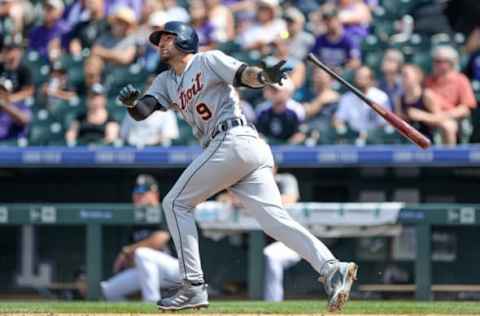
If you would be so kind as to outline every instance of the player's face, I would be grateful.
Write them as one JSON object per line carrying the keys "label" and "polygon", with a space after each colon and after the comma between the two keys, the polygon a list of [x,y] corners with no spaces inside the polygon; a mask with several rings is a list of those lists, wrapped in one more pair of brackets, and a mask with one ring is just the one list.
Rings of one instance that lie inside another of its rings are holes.
{"label": "player's face", "polygon": [[160,39],[158,46],[159,53],[162,61],[164,62],[168,62],[169,61],[178,54],[178,52],[175,46],[175,35],[169,34],[163,34]]}

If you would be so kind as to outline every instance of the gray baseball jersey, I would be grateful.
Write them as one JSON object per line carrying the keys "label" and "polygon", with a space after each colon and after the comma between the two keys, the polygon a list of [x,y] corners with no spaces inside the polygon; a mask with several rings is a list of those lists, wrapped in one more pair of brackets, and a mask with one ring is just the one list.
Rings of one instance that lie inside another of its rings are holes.
{"label": "gray baseball jersey", "polygon": [[205,148],[184,171],[170,191],[163,199],[162,206],[169,229],[177,251],[182,278],[195,283],[203,282],[203,272],[201,267],[197,228],[192,210],[199,204],[218,192],[228,188],[251,211],[267,234],[281,241],[308,261],[321,274],[326,272],[327,263],[336,260],[326,246],[298,223],[293,220],[283,208],[280,195],[272,173],[273,157],[271,150],[254,129],[248,126],[236,126],[220,133],[214,140],[210,137],[216,126],[222,121],[232,118],[244,118],[239,105],[238,96],[232,85],[236,75],[242,63],[218,51],[211,51],[202,53],[194,54],[182,75],[177,76],[172,69],[159,74],[145,94],[155,97],[165,110],[172,109],[180,112],[183,117],[192,127],[196,136]]}
{"label": "gray baseball jersey", "polygon": [[195,54],[186,67],[184,72],[179,76],[172,70],[165,71],[157,76],[145,94],[154,96],[163,108],[176,110],[193,129],[193,133],[203,146],[207,144],[212,131],[218,123],[227,119],[239,117],[244,118],[239,103],[239,97],[232,85],[237,71],[243,63],[217,50]]}

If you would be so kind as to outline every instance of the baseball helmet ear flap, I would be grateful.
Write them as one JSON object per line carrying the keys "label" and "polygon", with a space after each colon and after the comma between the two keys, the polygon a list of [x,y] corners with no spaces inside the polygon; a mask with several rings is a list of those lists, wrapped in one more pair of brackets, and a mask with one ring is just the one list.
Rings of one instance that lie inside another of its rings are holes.
{"label": "baseball helmet ear flap", "polygon": [[166,23],[163,30],[156,31],[149,35],[149,40],[153,45],[157,46],[163,33],[172,34],[176,36],[175,46],[180,50],[187,53],[196,53],[198,50],[198,44],[199,40],[196,31],[189,25],[185,23],[176,21],[173,21]]}

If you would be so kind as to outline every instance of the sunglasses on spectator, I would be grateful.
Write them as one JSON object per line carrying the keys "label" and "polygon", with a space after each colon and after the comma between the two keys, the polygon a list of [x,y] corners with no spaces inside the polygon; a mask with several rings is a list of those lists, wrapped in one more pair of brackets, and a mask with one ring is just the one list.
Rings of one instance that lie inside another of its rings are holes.
{"label": "sunglasses on spectator", "polygon": [[451,61],[447,59],[443,59],[437,58],[432,60],[434,61],[432,62],[437,63],[450,63]]}

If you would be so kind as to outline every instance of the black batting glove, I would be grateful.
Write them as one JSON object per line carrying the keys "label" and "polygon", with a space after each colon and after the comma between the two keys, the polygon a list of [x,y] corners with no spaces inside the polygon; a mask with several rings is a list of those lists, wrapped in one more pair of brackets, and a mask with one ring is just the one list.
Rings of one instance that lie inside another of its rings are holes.
{"label": "black batting glove", "polygon": [[124,87],[120,90],[118,98],[122,104],[126,105],[125,106],[130,108],[135,106],[135,102],[140,95],[141,94],[140,90],[136,89],[133,85],[129,84],[128,85]]}
{"label": "black batting glove", "polygon": [[273,84],[277,83],[282,85],[282,80],[287,78],[287,73],[293,69],[289,67],[283,67],[287,60],[281,60],[276,64],[270,67],[269,67],[262,61],[262,72],[259,73],[258,79],[260,83],[265,84]]}

